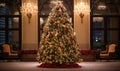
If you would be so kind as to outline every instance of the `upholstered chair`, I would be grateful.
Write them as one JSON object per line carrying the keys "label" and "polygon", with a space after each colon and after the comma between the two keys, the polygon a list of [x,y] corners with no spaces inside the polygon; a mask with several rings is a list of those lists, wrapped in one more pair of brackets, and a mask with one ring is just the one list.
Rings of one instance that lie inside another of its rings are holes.
{"label": "upholstered chair", "polygon": [[3,44],[3,58],[11,58],[18,57],[18,53],[17,52],[12,50],[9,44]]}
{"label": "upholstered chair", "polygon": [[106,46],[106,50],[105,51],[101,51],[100,54],[100,58],[105,58],[109,59],[117,57],[116,56],[116,44],[111,44]]}

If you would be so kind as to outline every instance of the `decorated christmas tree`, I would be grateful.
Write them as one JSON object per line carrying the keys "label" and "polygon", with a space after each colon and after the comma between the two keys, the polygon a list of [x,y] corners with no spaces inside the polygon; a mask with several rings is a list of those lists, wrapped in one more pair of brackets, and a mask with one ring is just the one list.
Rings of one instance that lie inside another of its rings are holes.
{"label": "decorated christmas tree", "polygon": [[65,64],[69,64],[74,63],[81,62],[80,54],[79,49],[77,46],[75,35],[72,25],[72,23],[70,21],[70,17],[69,17],[66,9],[62,3],[60,2],[58,2],[55,7],[52,8],[54,9],[52,9],[50,14],[49,15],[47,20],[43,29],[43,32],[41,38],[40,45],[37,55],[37,60],[40,62],[44,63],[48,63],[53,64],[51,63]]}

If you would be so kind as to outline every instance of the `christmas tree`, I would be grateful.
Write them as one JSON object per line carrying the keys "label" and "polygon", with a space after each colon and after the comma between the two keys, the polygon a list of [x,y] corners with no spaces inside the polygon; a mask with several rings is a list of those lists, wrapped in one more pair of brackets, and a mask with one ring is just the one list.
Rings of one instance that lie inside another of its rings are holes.
{"label": "christmas tree", "polygon": [[40,45],[37,55],[37,59],[39,62],[48,63],[57,63],[62,64],[66,63],[68,64],[72,63],[81,62],[80,56],[80,52],[77,50],[79,50],[77,46],[75,35],[72,25],[72,23],[70,21],[70,17],[69,17],[66,9],[62,3],[60,1],[51,11],[51,12],[48,17],[47,21],[43,29],[43,32],[41,38]]}

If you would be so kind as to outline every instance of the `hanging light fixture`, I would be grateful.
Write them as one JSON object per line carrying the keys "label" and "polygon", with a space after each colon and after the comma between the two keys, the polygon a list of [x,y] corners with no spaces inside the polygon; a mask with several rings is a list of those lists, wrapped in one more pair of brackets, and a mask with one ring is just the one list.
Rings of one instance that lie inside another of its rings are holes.
{"label": "hanging light fixture", "polygon": [[107,7],[105,3],[104,2],[100,2],[98,5],[98,10],[105,10]]}
{"label": "hanging light fixture", "polygon": [[0,3],[0,7],[5,7],[7,5],[4,3]]}
{"label": "hanging light fixture", "polygon": [[75,13],[76,11],[79,15],[81,19],[81,23],[83,23],[83,18],[85,14],[85,13],[89,13],[90,11],[90,6],[86,3],[82,1],[78,3],[75,5]]}
{"label": "hanging light fixture", "polygon": [[31,21],[32,14],[34,14],[38,12],[37,9],[37,3],[34,3],[30,1],[26,2],[25,1],[22,5],[21,9],[21,13],[26,14],[28,18],[29,22],[30,25],[30,19]]}

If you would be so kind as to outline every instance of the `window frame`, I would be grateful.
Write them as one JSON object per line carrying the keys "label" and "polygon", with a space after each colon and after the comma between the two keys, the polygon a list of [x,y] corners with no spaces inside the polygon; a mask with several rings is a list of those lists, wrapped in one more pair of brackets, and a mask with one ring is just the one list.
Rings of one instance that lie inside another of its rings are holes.
{"label": "window frame", "polygon": [[[93,44],[93,38],[92,40],[93,36],[93,32],[97,30],[101,30],[104,31],[104,39],[103,37],[104,41],[103,40],[104,45],[103,43],[104,46],[108,44],[109,43],[119,43],[120,41],[120,15],[91,15],[90,18],[90,24],[91,22],[90,27],[90,39],[91,49],[94,49]],[[102,28],[94,28],[93,25],[93,18],[95,17],[103,17],[104,19],[104,27]],[[118,18],[119,20],[119,28],[107,28],[108,25],[105,23],[110,23],[106,20],[109,18]],[[119,41],[113,42],[115,41],[111,42],[113,41],[107,41],[107,36],[108,36],[107,32],[109,31],[118,31],[118,37],[119,35],[118,40]]]}

